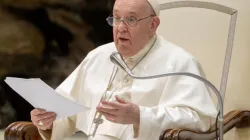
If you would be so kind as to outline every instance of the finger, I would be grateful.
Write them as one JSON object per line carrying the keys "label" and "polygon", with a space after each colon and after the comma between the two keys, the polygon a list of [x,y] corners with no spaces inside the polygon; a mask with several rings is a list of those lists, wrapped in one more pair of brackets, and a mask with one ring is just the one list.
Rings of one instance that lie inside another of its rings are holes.
{"label": "finger", "polygon": [[46,110],[37,108],[35,109],[33,109],[30,114],[33,116],[33,115],[37,115],[42,114],[46,112]]}
{"label": "finger", "polygon": [[127,101],[123,99],[116,95],[115,97],[117,102],[118,101],[119,103],[126,104],[127,102]]}
{"label": "finger", "polygon": [[105,115],[105,119],[106,117],[111,118],[117,118],[117,116],[113,114],[111,114],[104,112],[100,111],[100,112],[104,117]]}
{"label": "finger", "polygon": [[34,122],[35,123],[47,118],[54,117],[56,117],[56,114],[52,112],[48,112],[44,113],[44,114],[31,117],[32,122]]}
{"label": "finger", "polygon": [[104,117],[109,121],[115,123],[117,123],[116,119],[108,117]]}
{"label": "finger", "polygon": [[101,103],[97,106],[99,107],[102,107],[108,109],[112,109],[110,110],[114,109],[112,110],[116,109],[116,108],[106,105],[105,105]]}
{"label": "finger", "polygon": [[41,120],[36,121],[36,122],[38,125],[40,121],[45,125],[52,122],[56,119],[56,115],[52,116]]}
{"label": "finger", "polygon": [[36,127],[42,130],[52,129],[52,125],[53,123],[56,119],[56,117],[51,117],[43,120],[41,120],[42,124],[43,122],[43,125],[39,125],[39,123],[40,121],[37,122],[36,123],[35,125],[38,126]]}
{"label": "finger", "polygon": [[120,109],[124,107],[123,104],[120,103],[115,101],[116,102],[102,101],[102,104],[105,105],[118,109]]}
{"label": "finger", "polygon": [[102,106],[98,106],[97,109],[98,111],[105,112],[110,114],[114,114],[119,111],[118,110],[118,109],[113,108],[109,108]]}
{"label": "finger", "polygon": [[38,115],[35,117],[34,117],[36,121],[38,121],[52,117],[55,117],[57,115],[55,113],[51,112],[46,112],[46,113]]}
{"label": "finger", "polygon": [[45,120],[44,127],[47,129],[53,129],[51,127],[53,123],[53,122],[57,119],[52,117],[49,119]]}
{"label": "finger", "polygon": [[38,109],[33,109],[30,114],[31,114],[31,118],[32,122],[35,122],[40,119],[36,116],[43,114],[47,112],[43,109],[40,109],[36,108]]}

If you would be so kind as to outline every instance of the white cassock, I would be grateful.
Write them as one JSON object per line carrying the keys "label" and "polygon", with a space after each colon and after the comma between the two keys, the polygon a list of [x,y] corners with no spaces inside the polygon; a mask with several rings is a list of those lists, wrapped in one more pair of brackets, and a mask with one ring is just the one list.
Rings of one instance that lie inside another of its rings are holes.
{"label": "white cassock", "polygon": [[[186,128],[198,131],[207,131],[210,127],[217,115],[217,111],[206,86],[201,82],[191,77],[183,76],[176,76],[144,80],[139,80],[128,77],[124,80],[126,73],[119,68],[115,66],[116,74],[112,86],[107,93],[108,96],[122,81],[121,86],[117,88],[114,94],[139,105],[140,109],[140,121],[139,136],[136,140],[158,140],[162,131],[171,128]],[[132,125],[115,124],[104,119],[104,123],[100,125],[97,130],[96,137],[92,138],[90,136],[93,132],[94,125],[93,121],[97,106],[104,92],[107,88],[114,66],[110,59],[111,52],[117,51],[113,42],[99,47],[89,53],[75,71],[55,90],[64,96],[88,108],[88,110],[68,118],[57,120],[53,123],[52,134],[40,130],[40,133],[44,139],[60,140],[80,130],[86,134],[85,140],[132,140],[134,133]],[[161,74],[169,72],[190,72],[195,74],[204,76],[202,71],[198,63],[194,57],[179,47],[174,45],[157,35],[149,41],[149,42],[139,53],[132,57],[124,60],[130,68],[139,62],[133,70],[134,74],[142,76]]]}

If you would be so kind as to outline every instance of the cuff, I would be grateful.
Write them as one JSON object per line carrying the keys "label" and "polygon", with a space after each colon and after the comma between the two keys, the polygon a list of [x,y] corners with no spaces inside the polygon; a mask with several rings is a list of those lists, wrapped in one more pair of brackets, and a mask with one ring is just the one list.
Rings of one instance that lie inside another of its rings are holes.
{"label": "cuff", "polygon": [[75,125],[74,121],[71,121],[71,119],[67,117],[68,118],[63,119],[59,119],[53,122],[53,127],[51,135],[51,139],[49,140],[61,140],[68,136],[69,136],[75,133],[76,131]]}
{"label": "cuff", "polygon": [[152,129],[151,121],[152,119],[152,112],[150,108],[146,107],[141,107],[140,105],[139,109],[140,107],[140,118],[139,133],[137,140],[147,140],[152,133],[151,129]]}

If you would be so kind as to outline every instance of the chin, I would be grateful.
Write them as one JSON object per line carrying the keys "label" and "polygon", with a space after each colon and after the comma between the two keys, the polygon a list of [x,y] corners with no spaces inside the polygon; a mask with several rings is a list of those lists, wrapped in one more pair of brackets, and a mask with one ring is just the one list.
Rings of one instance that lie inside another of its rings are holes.
{"label": "chin", "polygon": [[117,47],[117,51],[123,56],[128,56],[126,55],[131,54],[129,53],[131,52],[126,49],[121,47]]}
{"label": "chin", "polygon": [[129,52],[123,49],[118,48],[117,50],[120,54],[124,56],[125,55],[129,53]]}
{"label": "chin", "polygon": [[129,56],[131,53],[131,48],[130,50],[131,46],[132,45],[122,44],[117,44],[116,47],[117,51],[122,55],[125,56]]}

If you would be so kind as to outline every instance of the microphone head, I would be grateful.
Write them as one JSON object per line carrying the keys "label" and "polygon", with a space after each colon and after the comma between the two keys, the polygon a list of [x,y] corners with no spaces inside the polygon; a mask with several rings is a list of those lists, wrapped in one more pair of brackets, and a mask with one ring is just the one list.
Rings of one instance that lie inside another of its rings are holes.
{"label": "microphone head", "polygon": [[128,67],[124,61],[123,60],[121,56],[118,52],[113,52],[110,56],[110,58],[111,62],[115,64],[116,65],[117,65],[123,69],[124,71],[129,72],[130,72],[129,68]]}
{"label": "microphone head", "polygon": [[118,63],[116,59],[117,59],[117,56],[115,56],[119,53],[118,52],[114,52],[110,55],[110,59],[113,64],[117,65],[117,63]]}

